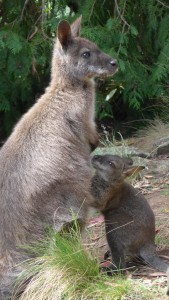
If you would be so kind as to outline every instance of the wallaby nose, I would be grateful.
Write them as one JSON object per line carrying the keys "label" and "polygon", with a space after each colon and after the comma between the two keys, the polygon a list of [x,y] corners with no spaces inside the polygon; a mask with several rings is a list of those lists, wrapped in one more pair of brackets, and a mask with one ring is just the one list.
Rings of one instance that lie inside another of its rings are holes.
{"label": "wallaby nose", "polygon": [[117,67],[117,61],[115,60],[111,60],[110,63],[113,67]]}

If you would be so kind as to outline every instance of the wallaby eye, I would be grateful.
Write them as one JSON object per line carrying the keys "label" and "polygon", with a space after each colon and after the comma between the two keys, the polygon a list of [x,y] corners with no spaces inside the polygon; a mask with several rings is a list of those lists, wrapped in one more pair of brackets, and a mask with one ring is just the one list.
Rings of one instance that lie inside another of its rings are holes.
{"label": "wallaby eye", "polygon": [[82,53],[82,57],[85,58],[89,58],[90,56],[90,51],[86,51]]}
{"label": "wallaby eye", "polygon": [[116,168],[116,165],[114,161],[109,161],[109,165],[114,168]]}

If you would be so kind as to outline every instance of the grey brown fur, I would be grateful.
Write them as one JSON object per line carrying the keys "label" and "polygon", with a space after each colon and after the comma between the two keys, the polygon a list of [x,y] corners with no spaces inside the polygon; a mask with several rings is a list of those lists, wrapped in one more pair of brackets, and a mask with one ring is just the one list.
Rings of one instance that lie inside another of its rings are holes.
{"label": "grey brown fur", "polygon": [[61,21],[58,26],[58,36],[54,47],[51,72],[51,81],[45,92],[36,103],[21,119],[4,145],[0,152],[0,300],[8,299],[8,293],[14,280],[13,278],[18,269],[13,269],[17,263],[23,260],[25,255],[19,246],[38,240],[43,234],[45,226],[53,226],[56,230],[60,230],[64,223],[72,220],[70,209],[72,209],[82,224],[84,223],[88,207],[92,201],[90,190],[91,172],[90,151],[98,144],[98,136],[94,120],[95,92],[94,77],[104,75],[112,75],[117,69],[115,60],[100,51],[95,44],[79,36],[81,19],[79,18],[71,26],[65,21]]}
{"label": "grey brown fur", "polygon": [[124,179],[129,176],[139,171],[144,168],[140,166],[132,166],[132,161],[128,161],[128,159],[110,155],[98,156],[93,157],[92,162],[93,166],[96,170],[96,173],[92,180],[92,193],[95,199],[95,204],[94,206],[101,210],[105,218],[106,235],[112,258],[113,263],[112,268],[121,269],[126,269],[125,255],[140,256],[150,265],[163,272],[167,272],[168,282],[168,289],[167,294],[169,294],[169,265],[162,260],[156,253],[155,238],[155,216],[145,197],[135,188],[130,184],[125,182]]}

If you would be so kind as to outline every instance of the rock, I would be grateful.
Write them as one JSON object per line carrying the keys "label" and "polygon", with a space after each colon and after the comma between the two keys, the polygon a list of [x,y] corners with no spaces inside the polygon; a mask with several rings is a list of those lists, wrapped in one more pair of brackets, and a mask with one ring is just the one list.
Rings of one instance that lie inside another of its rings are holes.
{"label": "rock", "polygon": [[156,155],[157,156],[162,155],[169,154],[169,136],[162,138],[156,141],[153,145],[153,151]]}
{"label": "rock", "polygon": [[148,175],[152,175],[154,178],[158,178],[167,176],[167,175],[169,172],[169,159],[162,160],[158,160],[157,158],[157,160],[153,159],[153,160],[147,162],[146,165],[147,169],[144,172],[144,174]]}
{"label": "rock", "polygon": [[108,154],[124,156],[131,157],[136,156],[140,157],[145,158],[147,159],[152,157],[151,153],[142,151],[135,147],[123,146],[113,146],[115,147],[109,146],[111,147],[103,147],[105,148],[98,147],[93,153],[93,155],[97,155]]}
{"label": "rock", "polygon": [[164,143],[163,143],[158,146],[156,153],[157,156],[162,155],[164,155],[169,154],[169,141]]}
{"label": "rock", "polygon": [[164,143],[168,143],[169,145],[169,136],[161,138],[160,139],[154,142],[153,146],[156,147],[157,147]]}

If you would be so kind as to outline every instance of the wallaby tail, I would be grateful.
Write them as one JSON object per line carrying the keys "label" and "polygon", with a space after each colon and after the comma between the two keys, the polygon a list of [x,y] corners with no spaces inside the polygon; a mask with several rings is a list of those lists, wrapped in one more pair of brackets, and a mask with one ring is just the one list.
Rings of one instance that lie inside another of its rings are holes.
{"label": "wallaby tail", "polygon": [[167,273],[167,284],[168,288],[167,289],[167,294],[169,297],[169,268],[168,266]]}
{"label": "wallaby tail", "polygon": [[167,264],[164,260],[159,257],[155,251],[154,250],[153,252],[151,247],[149,248],[144,248],[140,250],[140,254],[143,259],[144,259],[146,263],[153,267],[162,272],[165,272],[167,275],[167,284],[168,288],[167,291],[167,295],[169,295],[169,264]]}

